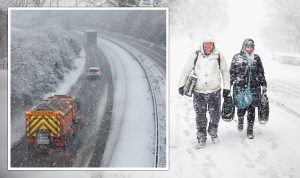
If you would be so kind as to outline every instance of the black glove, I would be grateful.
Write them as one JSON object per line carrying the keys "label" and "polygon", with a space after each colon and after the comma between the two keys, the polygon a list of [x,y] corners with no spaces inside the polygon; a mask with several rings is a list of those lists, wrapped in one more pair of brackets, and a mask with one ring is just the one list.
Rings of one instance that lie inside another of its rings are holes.
{"label": "black glove", "polygon": [[223,89],[223,97],[229,97],[230,92],[231,91],[227,89]]}
{"label": "black glove", "polygon": [[183,96],[184,92],[184,86],[183,86],[179,88],[179,94]]}
{"label": "black glove", "polygon": [[267,87],[263,86],[262,89],[262,93],[263,95],[267,93]]}

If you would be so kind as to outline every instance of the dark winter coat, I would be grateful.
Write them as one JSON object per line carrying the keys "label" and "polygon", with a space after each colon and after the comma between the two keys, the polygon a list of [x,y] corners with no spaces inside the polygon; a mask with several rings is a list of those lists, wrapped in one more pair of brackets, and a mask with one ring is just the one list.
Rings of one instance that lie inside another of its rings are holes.
{"label": "dark winter coat", "polygon": [[260,102],[261,96],[261,88],[262,86],[267,87],[267,85],[264,74],[264,70],[260,57],[256,54],[252,55],[253,59],[254,59],[252,63],[253,64],[248,65],[249,58],[248,60],[247,55],[247,54],[245,50],[245,45],[248,39],[243,43],[243,46],[241,52],[235,55],[234,56],[231,64],[230,71],[230,81],[231,87],[233,84],[233,94],[241,90],[245,90],[247,88],[248,82],[249,68],[251,72],[250,85],[251,91],[253,95],[253,100],[252,105],[256,107],[257,107],[259,102]]}

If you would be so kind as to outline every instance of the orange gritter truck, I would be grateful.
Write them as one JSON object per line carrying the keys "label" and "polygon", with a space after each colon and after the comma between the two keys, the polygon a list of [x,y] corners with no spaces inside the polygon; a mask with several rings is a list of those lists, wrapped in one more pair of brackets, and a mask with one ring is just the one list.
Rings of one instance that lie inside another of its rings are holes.
{"label": "orange gritter truck", "polygon": [[26,135],[29,149],[39,147],[37,148],[41,148],[58,147],[65,148],[66,142],[70,137],[74,135],[76,129],[76,125],[78,121],[77,117],[77,113],[80,109],[80,106],[78,102],[76,102],[74,97],[66,95],[55,95],[50,97],[49,97],[31,110],[26,111]]}

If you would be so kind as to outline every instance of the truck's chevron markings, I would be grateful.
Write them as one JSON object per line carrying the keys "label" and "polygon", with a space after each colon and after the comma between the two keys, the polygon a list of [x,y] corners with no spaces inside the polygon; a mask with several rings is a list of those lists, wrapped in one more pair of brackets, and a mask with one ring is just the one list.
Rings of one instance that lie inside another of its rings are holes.
{"label": "truck's chevron markings", "polygon": [[[39,121],[44,119],[45,120],[53,120],[53,118],[54,116],[50,118],[51,117],[46,116],[42,117],[43,116],[38,116],[35,120],[31,121],[29,125],[29,129],[32,128],[34,128],[38,123]],[[54,125],[55,128],[59,128],[58,127],[60,128],[60,123],[58,124],[55,123],[55,120],[52,125]]]}
{"label": "truck's chevron markings", "polygon": [[[41,124],[44,124],[51,132],[54,135],[60,136],[60,124],[57,125],[55,121],[53,121],[53,117],[43,116],[45,117],[39,116],[34,120],[33,121],[33,125],[31,122],[28,129],[30,137],[31,136],[33,136],[35,132],[39,127],[40,129]],[[33,117],[30,118],[33,119]]]}
{"label": "truck's chevron markings", "polygon": [[60,125],[60,120],[57,115],[57,117],[56,117],[52,115],[51,117],[54,121],[56,124],[57,125],[61,126]]}
{"label": "truck's chevron markings", "polygon": [[31,116],[29,127],[32,128],[40,119],[41,121],[42,116],[38,116],[37,118],[33,118],[36,116],[32,117]]}
{"label": "truck's chevron markings", "polygon": [[58,132],[60,132],[60,126],[59,128],[60,124],[58,124],[47,116],[44,116],[47,120],[57,131]]}
{"label": "truck's chevron markings", "polygon": [[45,120],[41,120],[36,126],[37,127],[32,128],[29,133],[30,136],[33,136],[36,132],[37,129],[40,128],[40,127],[42,124],[46,126],[53,134],[54,132],[54,135],[60,136],[55,129],[50,126],[52,125],[48,125],[50,124]]}

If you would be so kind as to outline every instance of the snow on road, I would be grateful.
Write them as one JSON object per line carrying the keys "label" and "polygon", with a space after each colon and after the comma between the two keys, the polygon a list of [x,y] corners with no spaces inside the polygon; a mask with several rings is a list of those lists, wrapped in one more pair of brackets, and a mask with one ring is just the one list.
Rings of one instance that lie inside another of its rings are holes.
{"label": "snow on road", "polygon": [[[154,127],[153,108],[151,95],[148,83],[144,72],[141,67],[125,50],[106,40],[102,39],[98,39],[99,46],[111,64],[115,89],[116,101],[114,98],[113,120],[110,138],[111,139],[115,140],[115,144],[108,144],[106,150],[114,149],[110,146],[116,146],[112,154],[112,159],[108,167],[153,167],[154,155],[153,156],[154,142]],[[117,116],[115,116],[116,112],[123,112]],[[118,105],[125,105],[119,110],[118,108],[122,107]],[[121,94],[121,98],[116,97]],[[124,103],[121,102],[123,98]]]}
{"label": "snow on road", "polygon": [[298,73],[300,69],[300,66],[295,66],[286,64],[282,64],[277,61],[271,60],[274,59],[270,56],[264,56],[265,61],[263,61],[268,82],[269,97],[272,102],[286,111],[290,113],[299,118],[300,118],[300,79]]}
{"label": "snow on road", "polygon": [[[158,144],[159,145],[158,152],[159,156],[158,167],[166,167],[166,162],[167,158],[166,151],[167,147],[166,144],[167,125],[166,116],[166,69],[164,64],[165,64],[167,59],[163,58],[160,60],[165,60],[158,63],[154,59],[154,58],[149,56],[140,50],[144,48],[142,47],[144,46],[134,47],[127,43],[124,39],[116,37],[117,38],[109,38],[126,49],[130,51],[132,55],[134,55],[139,62],[143,65],[144,69],[147,73],[148,78],[151,83],[154,93],[156,102],[158,126],[158,139],[159,137]],[[137,39],[131,39],[131,43]],[[150,49],[149,49],[150,52],[156,52]]]}

